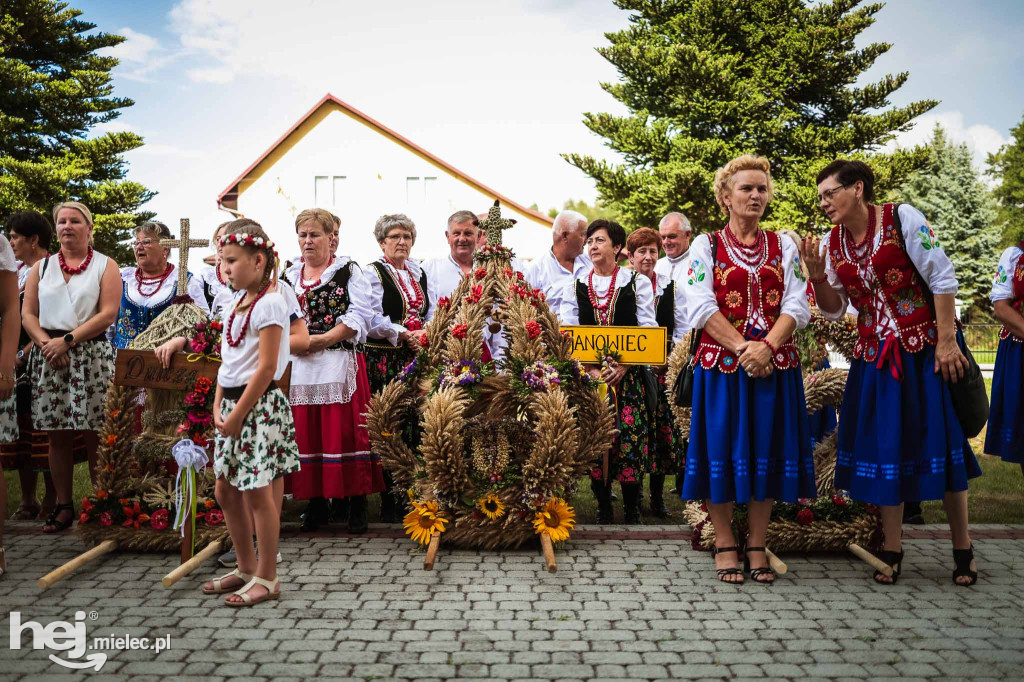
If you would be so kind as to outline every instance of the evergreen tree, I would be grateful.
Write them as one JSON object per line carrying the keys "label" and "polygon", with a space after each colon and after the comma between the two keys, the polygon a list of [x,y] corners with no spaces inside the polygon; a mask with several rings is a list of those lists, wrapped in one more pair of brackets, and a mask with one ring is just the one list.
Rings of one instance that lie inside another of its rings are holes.
{"label": "evergreen tree", "polygon": [[97,54],[98,50],[120,44],[124,37],[101,32],[86,35],[95,25],[78,19],[82,12],[56,0],[12,0],[0,8],[0,217],[20,210],[35,209],[49,216],[53,205],[66,200],[83,201],[94,214],[96,248],[121,263],[132,262],[131,249],[122,243],[131,237],[131,228],[153,215],[138,208],[155,194],[140,184],[126,180],[127,169],[122,154],[142,145],[142,137],[128,132],[109,133],[87,140],[90,127],[113,120],[133,101],[112,96],[111,71],[119,60]]}
{"label": "evergreen tree", "polygon": [[1002,227],[1003,246],[1007,246],[1024,239],[1024,118],[1021,123],[1011,129],[1012,143],[1003,146],[996,154],[988,154],[989,175],[1001,181],[993,190],[993,194],[999,204],[999,221]]}
{"label": "evergreen tree", "polygon": [[969,308],[976,304],[985,304],[991,285],[992,274],[999,252],[1000,229],[996,221],[996,210],[991,196],[972,166],[972,155],[965,144],[953,144],[940,126],[936,125],[932,137],[926,147],[928,158],[926,166],[912,174],[900,193],[900,200],[908,202],[923,212],[953,263],[959,285],[957,297]]}
{"label": "evergreen tree", "polygon": [[898,132],[910,129],[912,119],[933,108],[938,102],[927,100],[888,110],[888,97],[907,81],[906,71],[857,88],[854,84],[892,45],[877,42],[856,50],[855,38],[874,22],[882,4],[872,4],[859,8],[860,0],[831,0],[809,5],[800,0],[614,0],[620,8],[631,11],[629,29],[606,35],[612,45],[597,50],[618,69],[622,81],[601,86],[630,110],[631,116],[585,113],[585,124],[625,159],[618,166],[577,154],[562,155],[596,181],[601,200],[618,205],[631,226],[653,225],[671,209],[685,212],[699,231],[722,225],[724,217],[714,200],[712,182],[715,170],[741,153],[756,153],[770,158],[777,189],[765,226],[791,227],[804,232],[824,222],[817,203],[815,173],[837,157],[863,158],[871,163],[881,193],[900,186],[909,174],[925,161],[923,150],[901,150],[885,155],[878,150]]}

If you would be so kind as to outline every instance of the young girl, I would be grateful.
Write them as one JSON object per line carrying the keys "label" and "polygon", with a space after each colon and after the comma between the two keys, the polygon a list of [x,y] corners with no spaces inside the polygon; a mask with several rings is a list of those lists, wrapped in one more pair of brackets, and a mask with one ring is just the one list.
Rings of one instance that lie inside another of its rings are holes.
{"label": "young girl", "polygon": [[[282,338],[289,326],[289,308],[277,282],[275,246],[256,222],[240,218],[226,227],[219,241],[222,251],[222,271],[236,291],[232,304],[227,307],[221,351],[222,360],[214,405],[214,423],[218,433],[215,446],[216,497],[222,508],[237,555],[237,569],[202,586],[206,594],[233,592],[224,602],[230,606],[249,606],[281,596],[276,575],[276,561],[284,475],[300,470],[294,425],[287,397],[272,382],[282,377],[289,359],[288,343]],[[253,519],[260,552],[258,562],[253,541]]]}

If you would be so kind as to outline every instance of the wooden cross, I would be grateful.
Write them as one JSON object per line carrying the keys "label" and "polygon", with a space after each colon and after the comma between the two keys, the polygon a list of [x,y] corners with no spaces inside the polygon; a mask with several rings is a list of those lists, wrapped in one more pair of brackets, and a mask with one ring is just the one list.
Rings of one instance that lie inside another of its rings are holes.
{"label": "wooden cross", "polygon": [[188,252],[191,247],[209,247],[209,240],[189,239],[190,223],[189,218],[182,218],[180,222],[180,236],[179,240],[166,239],[160,241],[161,246],[179,249],[178,279],[177,296],[187,296],[187,284]]}
{"label": "wooden cross", "polygon": [[487,219],[481,222],[480,229],[484,229],[487,234],[487,244],[490,246],[501,246],[502,242],[502,231],[512,228],[516,222],[514,219],[505,219],[500,217],[499,201],[495,200],[494,205],[489,209]]}

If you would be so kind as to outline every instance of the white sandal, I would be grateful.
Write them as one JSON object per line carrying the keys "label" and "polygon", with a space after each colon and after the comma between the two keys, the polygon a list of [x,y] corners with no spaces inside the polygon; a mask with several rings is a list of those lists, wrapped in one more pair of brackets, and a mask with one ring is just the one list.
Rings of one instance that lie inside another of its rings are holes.
{"label": "white sandal", "polygon": [[224,587],[222,582],[232,577],[237,577],[242,579],[244,583],[250,580],[253,576],[249,574],[243,573],[236,568],[231,572],[212,581],[213,585],[213,590],[207,590],[205,584],[202,589],[203,593],[209,595],[222,594],[228,592],[233,592],[239,588],[232,587]]}
{"label": "white sandal", "polygon": [[[276,578],[272,580],[266,580],[254,575],[251,580],[244,586],[233,594],[241,597],[242,601],[229,601],[225,600],[225,605],[233,607],[246,607],[255,605],[264,601],[275,600],[280,597],[280,593],[279,582]],[[248,591],[255,585],[260,585],[267,589],[267,594],[254,598],[249,595]]]}

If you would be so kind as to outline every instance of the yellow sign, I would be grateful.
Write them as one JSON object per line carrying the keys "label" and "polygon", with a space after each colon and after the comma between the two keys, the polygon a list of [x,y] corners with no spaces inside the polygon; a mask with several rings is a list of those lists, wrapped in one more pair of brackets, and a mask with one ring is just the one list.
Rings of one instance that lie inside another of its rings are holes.
{"label": "yellow sign", "polygon": [[583,363],[599,363],[599,351],[606,346],[618,352],[621,356],[620,363],[625,364],[650,365],[662,365],[667,363],[667,331],[666,327],[602,326],[577,325],[579,326],[562,326],[561,330],[570,332],[572,340],[572,356]]}

